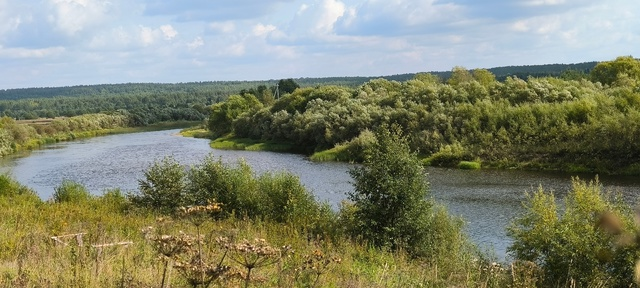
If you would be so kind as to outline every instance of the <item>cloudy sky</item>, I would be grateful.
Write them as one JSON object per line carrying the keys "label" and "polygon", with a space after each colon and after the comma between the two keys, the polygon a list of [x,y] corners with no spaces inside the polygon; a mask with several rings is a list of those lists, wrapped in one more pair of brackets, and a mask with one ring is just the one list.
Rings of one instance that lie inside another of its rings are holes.
{"label": "cloudy sky", "polygon": [[168,83],[219,80],[259,80],[306,77],[345,76],[373,76],[430,71],[450,70],[455,66],[471,68],[610,60],[622,55],[640,56],[640,0],[298,0],[0,0],[0,89],[130,82],[164,82]]}

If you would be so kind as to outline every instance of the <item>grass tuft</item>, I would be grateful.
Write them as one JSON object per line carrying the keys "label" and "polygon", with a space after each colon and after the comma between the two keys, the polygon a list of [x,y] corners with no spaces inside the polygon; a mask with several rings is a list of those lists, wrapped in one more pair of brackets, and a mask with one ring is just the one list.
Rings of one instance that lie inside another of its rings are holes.
{"label": "grass tuft", "polygon": [[457,166],[460,169],[470,170],[474,170],[481,169],[481,163],[472,161],[460,161]]}

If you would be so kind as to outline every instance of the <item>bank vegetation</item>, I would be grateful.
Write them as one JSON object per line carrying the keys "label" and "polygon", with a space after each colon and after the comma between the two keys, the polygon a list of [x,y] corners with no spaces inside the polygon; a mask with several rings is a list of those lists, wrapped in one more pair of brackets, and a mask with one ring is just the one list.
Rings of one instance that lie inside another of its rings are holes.
{"label": "bank vegetation", "polygon": [[384,79],[371,80],[354,89],[340,86],[321,86],[300,88],[272,102],[263,102],[261,96],[249,92],[230,96],[226,101],[214,104],[208,121],[208,127],[214,137],[221,137],[290,143],[294,152],[313,154],[315,159],[350,161],[361,161],[363,148],[371,142],[371,131],[386,125],[399,125],[409,140],[410,147],[418,152],[427,165],[456,167],[461,161],[474,162],[486,167],[556,170],[575,172],[595,172],[603,174],[640,174],[640,123],[640,61],[628,56],[597,64],[588,74],[568,71],[561,77],[520,78],[513,76],[499,82],[490,71],[482,69],[468,70],[456,66],[447,81],[428,73],[417,74],[413,79],[401,82]]}

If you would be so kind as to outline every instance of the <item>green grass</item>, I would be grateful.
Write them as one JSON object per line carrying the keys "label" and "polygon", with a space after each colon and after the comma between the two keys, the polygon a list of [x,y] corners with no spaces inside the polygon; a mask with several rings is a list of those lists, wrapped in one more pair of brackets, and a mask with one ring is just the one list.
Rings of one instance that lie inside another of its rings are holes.
{"label": "green grass", "polygon": [[199,127],[192,127],[194,128],[189,128],[183,129],[180,133],[181,135],[185,137],[202,138],[209,139],[212,137],[212,133],[207,129]]}
{"label": "green grass", "polygon": [[481,163],[472,161],[460,161],[457,166],[458,169],[471,170],[481,169]]}
{"label": "green grass", "polygon": [[310,161],[320,162],[337,161],[341,161],[339,160],[338,160],[340,152],[336,148],[332,148],[332,149],[325,150],[313,153],[310,157]]}
{"label": "green grass", "polygon": [[[290,253],[271,264],[251,270],[250,287],[482,287],[489,280],[481,275],[484,263],[470,261],[453,265],[438,265],[425,260],[410,259],[402,251],[394,253],[373,248],[349,240],[309,239],[306,234],[292,226],[264,221],[232,219],[207,221],[197,229],[188,219],[164,217],[159,223],[151,213],[132,208],[122,197],[92,197],[89,201],[56,203],[17,196],[1,196],[0,201],[0,287],[159,287],[163,273],[164,261],[154,248],[156,241],[142,233],[142,229],[151,226],[157,235],[204,235],[202,254],[207,263],[221,263],[231,267],[230,275],[243,275],[243,266],[231,258],[233,251],[223,259],[226,250],[214,240],[219,237],[227,237],[228,241],[239,244],[244,238],[253,243],[257,239],[264,239],[272,247],[279,249],[284,246],[290,247],[294,253]],[[172,287],[190,287],[185,278],[174,266],[169,281]],[[238,287],[244,284],[244,277],[230,276],[213,287]],[[55,241],[50,237],[84,232],[80,246],[76,237],[63,238],[66,245]],[[94,245],[131,242],[131,244],[100,247]],[[185,256],[199,249],[191,245]]]}
{"label": "green grass", "polygon": [[289,143],[269,141],[265,142],[246,138],[236,138],[231,135],[227,135],[216,139],[211,142],[210,146],[215,149],[232,150],[260,151],[285,152],[292,152],[294,147],[293,145]]}

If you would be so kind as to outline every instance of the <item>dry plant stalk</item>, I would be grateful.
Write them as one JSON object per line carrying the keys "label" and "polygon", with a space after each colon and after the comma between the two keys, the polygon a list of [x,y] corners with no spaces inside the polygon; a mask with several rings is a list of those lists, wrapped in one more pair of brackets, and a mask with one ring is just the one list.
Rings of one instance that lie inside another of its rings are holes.
{"label": "dry plant stalk", "polygon": [[[194,287],[201,285],[207,287],[213,281],[222,277],[231,267],[222,265],[226,251],[217,264],[211,264],[207,262],[202,252],[202,246],[204,243],[204,238],[200,231],[200,226],[212,217],[212,214],[217,213],[221,211],[221,204],[212,201],[207,205],[203,205],[184,207],[179,208],[177,215],[185,219],[196,226],[197,236],[192,236],[180,231],[178,235],[171,235],[159,233],[151,233],[155,230],[151,226],[142,230],[146,237],[150,242],[155,250],[162,256],[165,263],[161,287],[168,287],[171,268],[175,267],[182,276]],[[162,225],[166,226],[170,222],[163,218],[159,218],[157,222]]]}
{"label": "dry plant stalk", "polygon": [[224,247],[230,252],[230,259],[246,269],[246,274],[244,277],[245,283],[244,287],[248,287],[251,280],[251,272],[255,269],[271,265],[278,263],[285,254],[289,252],[289,247],[284,247],[280,249],[272,247],[265,239],[257,238],[251,242],[245,239],[244,239],[239,243],[229,243],[227,238],[219,238],[220,242],[224,243]]}
{"label": "dry plant stalk", "polygon": [[334,267],[342,262],[342,259],[336,256],[329,256],[324,253],[321,250],[317,249],[311,253],[304,256],[304,262],[300,267],[296,269],[296,279],[304,273],[310,273],[314,274],[315,278],[313,282],[312,287],[317,287],[321,275],[334,268]]}

